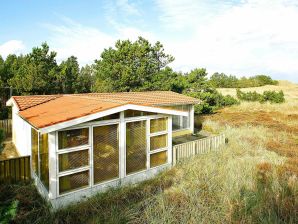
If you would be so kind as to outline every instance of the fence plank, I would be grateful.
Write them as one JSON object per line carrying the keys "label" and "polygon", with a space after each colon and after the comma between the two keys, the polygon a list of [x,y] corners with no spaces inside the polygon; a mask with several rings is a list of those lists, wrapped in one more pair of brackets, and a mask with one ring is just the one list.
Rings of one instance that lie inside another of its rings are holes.
{"label": "fence plank", "polygon": [[0,128],[2,128],[4,130],[6,137],[11,137],[12,135],[12,121],[11,119],[8,119],[4,120],[0,120]]}
{"label": "fence plank", "polygon": [[22,157],[18,157],[10,159],[4,160],[0,160],[0,183],[5,183],[9,184],[27,181],[31,179],[30,160],[30,156],[26,156]]}
{"label": "fence plank", "polygon": [[225,144],[225,138],[224,134],[222,134],[215,136],[211,136],[206,138],[193,141],[184,143],[177,145],[173,146],[173,164],[175,164],[180,160],[184,158],[187,158],[197,154],[202,154],[207,153],[213,151],[218,151],[220,148],[220,146]]}

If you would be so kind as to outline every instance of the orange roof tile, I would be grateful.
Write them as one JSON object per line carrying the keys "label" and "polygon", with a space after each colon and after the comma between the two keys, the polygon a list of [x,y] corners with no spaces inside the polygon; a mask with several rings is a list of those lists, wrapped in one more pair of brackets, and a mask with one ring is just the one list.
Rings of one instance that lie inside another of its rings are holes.
{"label": "orange roof tile", "polygon": [[13,96],[13,98],[17,104],[19,108],[19,110],[24,110],[31,107],[44,103],[57,98],[62,96],[60,95],[34,95],[32,96]]}
{"label": "orange roof tile", "polygon": [[17,96],[12,97],[20,109],[19,115],[37,128],[42,128],[77,118],[116,107],[127,104],[134,104],[146,106],[159,106],[170,105],[193,104],[199,103],[200,101],[194,98],[168,91],[154,91],[150,92],[134,92],[112,93],[99,93],[77,94],[53,95]]}
{"label": "orange roof tile", "polygon": [[89,99],[77,97],[67,96],[63,96],[50,101],[46,103],[33,107],[27,109],[19,112],[20,116],[22,117],[30,123],[37,128],[41,128],[49,126],[66,121],[85,116],[91,114],[95,113],[123,105],[118,103],[108,102],[104,102],[94,99]]}

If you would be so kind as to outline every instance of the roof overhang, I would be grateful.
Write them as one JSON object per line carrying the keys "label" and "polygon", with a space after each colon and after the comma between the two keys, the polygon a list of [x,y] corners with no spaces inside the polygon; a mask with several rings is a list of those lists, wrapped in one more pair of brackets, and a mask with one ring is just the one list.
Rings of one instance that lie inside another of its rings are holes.
{"label": "roof overhang", "polygon": [[40,127],[38,131],[42,134],[51,132],[66,128],[86,122],[94,120],[112,114],[127,110],[137,110],[147,112],[159,113],[163,114],[172,115],[184,116],[188,116],[188,112],[176,110],[166,109],[158,107],[145,106],[132,104],[125,104],[127,105],[123,105],[103,111],[92,114],[77,118],[67,121],[62,122],[41,128]]}

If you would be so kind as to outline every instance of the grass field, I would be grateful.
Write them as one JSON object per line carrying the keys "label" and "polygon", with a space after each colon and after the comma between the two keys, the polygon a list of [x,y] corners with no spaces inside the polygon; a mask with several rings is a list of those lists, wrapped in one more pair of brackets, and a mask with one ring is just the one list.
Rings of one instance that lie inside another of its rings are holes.
{"label": "grass field", "polygon": [[[36,192],[32,186],[20,186],[0,189],[0,201],[10,195],[21,201],[20,209],[16,218],[16,223],[176,223],[298,223],[298,120],[297,85],[283,82],[282,85],[276,87],[268,86],[255,88],[259,91],[275,88],[281,88],[285,92],[286,102],[282,104],[275,104],[245,103],[221,110],[215,114],[202,117],[204,130],[215,132],[224,132],[230,141],[222,151],[198,156],[186,160],[155,178],[138,185],[111,190],[103,194],[98,195],[82,203],[62,209],[54,213],[50,213],[49,209],[41,199],[37,199]],[[224,94],[234,90],[221,90]]]}

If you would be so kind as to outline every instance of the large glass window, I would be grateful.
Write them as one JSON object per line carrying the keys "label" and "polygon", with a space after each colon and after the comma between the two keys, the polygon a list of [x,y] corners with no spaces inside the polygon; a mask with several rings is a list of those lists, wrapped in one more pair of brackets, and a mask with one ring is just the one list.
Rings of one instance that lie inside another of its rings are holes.
{"label": "large glass window", "polygon": [[65,176],[60,177],[59,180],[59,192],[60,194],[69,192],[75,190],[83,188],[88,186],[89,184],[89,170],[85,171],[72,174]]}
{"label": "large glass window", "polygon": [[161,118],[159,119],[151,119],[150,122],[150,168],[156,167],[167,163],[168,160],[167,155],[168,147],[167,149],[168,143],[168,134],[161,131],[166,131],[167,129],[167,118]]}
{"label": "large glass window", "polygon": [[[90,155],[89,138],[89,128],[77,128],[79,129],[74,129],[62,131],[58,131],[58,149],[65,149],[62,151],[58,151],[58,157],[59,175],[61,175],[59,178],[59,194],[61,194],[85,187],[89,185],[90,179],[89,177],[90,173],[90,163],[89,159]],[[65,171],[68,171],[72,174],[64,175],[64,174]]]}
{"label": "large glass window", "polygon": [[174,115],[172,119],[172,129],[173,131],[178,130],[186,129],[190,128],[190,105],[178,105],[180,106],[175,106],[170,108],[183,111],[185,111],[189,112],[188,116],[178,116]]}
{"label": "large glass window", "polygon": [[94,175],[94,184],[113,179],[119,177],[119,142],[118,123],[113,125],[109,125],[94,127],[93,130],[93,163],[94,171],[93,169]]}
{"label": "large glass window", "polygon": [[38,157],[38,132],[34,129],[32,127],[31,132],[31,146],[32,154],[31,152],[32,162],[32,167],[33,171],[33,173],[34,171],[37,176],[39,174]]}
{"label": "large glass window", "polygon": [[85,145],[87,145],[89,140],[89,128],[84,128],[80,129],[75,129],[63,131],[59,131],[58,134],[58,147],[59,149],[70,148]]}
{"label": "large glass window", "polygon": [[141,171],[146,169],[147,155],[146,131],[146,121],[138,121],[136,122],[130,122],[126,124],[126,174],[130,174],[136,172]]}
{"label": "large glass window", "polygon": [[39,134],[36,130],[32,128],[31,131],[31,146],[32,152],[31,156],[32,160],[32,167],[33,171],[43,184],[47,190],[49,187],[49,167],[48,140],[48,134]]}
{"label": "large glass window", "polygon": [[48,134],[43,134],[39,136],[39,150],[40,168],[40,179],[44,186],[48,189],[49,189],[49,154],[48,138]]}

